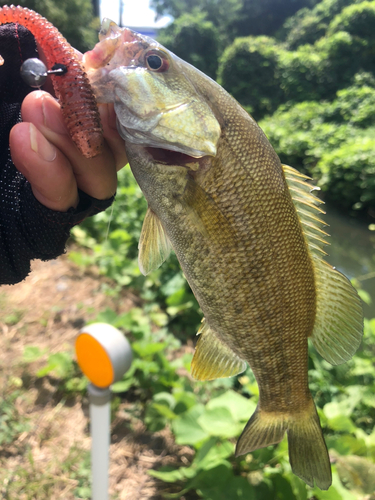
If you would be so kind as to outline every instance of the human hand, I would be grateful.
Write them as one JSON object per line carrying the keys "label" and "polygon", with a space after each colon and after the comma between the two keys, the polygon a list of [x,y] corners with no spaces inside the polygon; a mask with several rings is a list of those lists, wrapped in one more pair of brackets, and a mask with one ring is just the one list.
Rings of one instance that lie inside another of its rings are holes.
{"label": "human hand", "polygon": [[127,162],[123,139],[119,135],[116,128],[116,121],[113,105],[104,104],[99,106],[105,141],[104,151],[96,157],[89,159],[83,157],[71,139],[62,118],[59,104],[51,95],[43,91],[36,91],[27,95],[23,102],[21,110],[23,122],[15,125],[11,131],[9,141],[13,161],[16,167],[29,181],[34,195],[40,203],[53,210],[63,212],[78,205],[79,199],[78,188],[90,196],[102,200],[107,199],[115,194],[117,184],[116,171],[123,167]]}

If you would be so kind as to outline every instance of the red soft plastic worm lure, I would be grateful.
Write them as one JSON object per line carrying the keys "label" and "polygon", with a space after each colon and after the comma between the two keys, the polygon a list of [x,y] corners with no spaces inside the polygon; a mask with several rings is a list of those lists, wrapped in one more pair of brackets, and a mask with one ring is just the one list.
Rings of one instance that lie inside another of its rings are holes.
{"label": "red soft plastic worm lure", "polygon": [[0,7],[0,24],[11,23],[19,23],[29,30],[42,48],[47,61],[48,69],[57,64],[64,64],[67,68],[67,73],[62,76],[51,75],[55,93],[59,100],[66,125],[73,140],[83,155],[88,158],[93,157],[101,152],[103,143],[101,123],[96,101],[87,77],[74,50],[66,40],[49,21],[37,13],[27,8],[12,5]]}

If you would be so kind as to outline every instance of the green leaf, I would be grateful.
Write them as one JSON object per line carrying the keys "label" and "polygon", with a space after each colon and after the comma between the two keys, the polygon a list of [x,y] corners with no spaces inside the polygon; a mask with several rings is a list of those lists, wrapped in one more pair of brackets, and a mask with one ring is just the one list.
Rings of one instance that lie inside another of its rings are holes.
{"label": "green leaf", "polygon": [[155,394],[152,400],[156,403],[163,404],[167,406],[172,409],[174,408],[176,403],[175,399],[173,395],[167,392],[160,392],[156,394]]}
{"label": "green leaf", "polygon": [[100,312],[95,319],[95,322],[104,323],[108,323],[112,325],[114,325],[116,322],[118,316],[116,312],[110,308],[106,308],[105,310]]}
{"label": "green leaf", "polygon": [[257,497],[254,488],[246,479],[242,477],[237,477],[235,476],[226,481],[224,485],[213,485],[207,488],[201,488],[200,491],[204,498],[208,500],[255,500]]}
{"label": "green leaf", "polygon": [[339,476],[334,469],[332,476],[332,486],[326,491],[321,490],[318,488],[314,488],[313,491],[314,497],[320,500],[358,500],[358,496],[352,493],[343,486],[340,480]]}
{"label": "green leaf", "polygon": [[204,431],[209,435],[227,438],[236,437],[238,436],[242,429],[242,425],[237,422],[233,417],[231,412],[226,407],[216,407],[212,409],[206,409],[202,415],[198,418],[198,422]]}
{"label": "green leaf", "polygon": [[42,377],[52,372],[55,372],[57,376],[64,379],[70,376],[72,372],[73,368],[73,363],[72,354],[65,352],[61,352],[50,355],[48,359],[48,364],[37,372],[37,377]]}
{"label": "green leaf", "polygon": [[369,293],[362,289],[360,289],[356,291],[358,291],[358,294],[363,301],[364,302],[368,305],[370,305],[372,301],[371,297]]}
{"label": "green leaf", "polygon": [[255,402],[240,395],[232,390],[229,390],[223,394],[213,399],[208,402],[206,408],[210,410],[220,407],[227,408],[230,412],[234,420],[239,422],[246,421],[251,417],[256,408]]}
{"label": "green leaf", "polygon": [[203,413],[204,409],[203,405],[197,404],[186,412],[180,415],[172,421],[172,429],[175,435],[177,444],[182,444],[195,445],[209,437],[209,434],[199,425],[198,420],[199,416]]}
{"label": "green leaf", "polygon": [[176,416],[175,414],[168,406],[161,404],[153,403],[152,407],[162,416],[166,417],[167,419],[172,420],[177,417]]}
{"label": "green leaf", "polygon": [[197,475],[188,485],[189,488],[194,489],[206,500],[255,500],[255,496],[254,489],[245,478],[234,476],[232,468],[230,464],[226,462],[208,470],[202,470]]}
{"label": "green leaf", "polygon": [[197,397],[193,392],[179,391],[175,391],[174,393],[173,391],[173,396],[176,402],[176,404],[174,410],[176,414],[180,414],[183,413],[190,408],[194,406],[197,402]]}
{"label": "green leaf", "polygon": [[117,382],[114,383],[111,387],[111,391],[114,393],[119,393],[126,392],[133,384],[133,380],[131,379],[127,379],[125,380],[121,380]]}
{"label": "green leaf", "polygon": [[166,345],[167,344],[163,343],[135,342],[132,345],[132,349],[142,358],[153,355],[166,349]]}
{"label": "green leaf", "polygon": [[356,428],[354,424],[350,418],[343,415],[342,415],[329,419],[328,420],[328,424],[330,428],[336,431],[347,432],[353,432],[357,429]]}
{"label": "green leaf", "polygon": [[169,466],[166,466],[161,468],[161,469],[157,471],[153,470],[149,470],[148,473],[152,476],[163,481],[170,483],[174,483],[178,481],[180,481],[186,478],[184,471],[185,468],[175,469]]}
{"label": "green leaf", "polygon": [[31,363],[38,360],[39,359],[45,354],[47,350],[46,349],[42,349],[36,346],[26,346],[23,353],[23,360],[28,363]]}
{"label": "green leaf", "polygon": [[354,432],[356,428],[349,416],[357,403],[358,399],[355,397],[347,398],[340,402],[331,402],[326,404],[323,409],[324,413],[327,418],[327,422],[331,429],[338,431]]}
{"label": "green leaf", "polygon": [[211,437],[208,441],[204,442],[197,452],[194,458],[193,464],[199,469],[208,470],[211,468],[215,467],[224,460],[234,454],[234,444],[228,441],[221,442],[216,439],[218,438]]}
{"label": "green leaf", "polygon": [[277,500],[303,500],[300,498],[296,498],[293,492],[292,487],[290,483],[286,478],[281,475],[279,470],[277,474],[273,474],[271,478],[273,483],[275,492],[277,492]]}
{"label": "green leaf", "polygon": [[344,455],[353,454],[362,455],[366,453],[367,447],[365,441],[349,434],[340,435],[334,434],[336,435],[328,436],[326,438],[327,446],[330,450],[332,448],[337,451],[340,455]]}

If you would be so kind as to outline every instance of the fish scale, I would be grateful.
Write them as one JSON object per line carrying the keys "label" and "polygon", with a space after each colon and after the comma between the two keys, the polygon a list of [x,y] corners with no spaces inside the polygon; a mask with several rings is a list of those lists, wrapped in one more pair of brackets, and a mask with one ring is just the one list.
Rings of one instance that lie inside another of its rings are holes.
{"label": "fish scale", "polygon": [[[85,68],[98,99],[104,102],[115,102],[119,131],[124,139],[131,169],[148,202],[148,208],[139,242],[139,262],[141,271],[146,274],[160,266],[167,257],[171,245],[204,314],[192,363],[192,376],[200,381],[235,375],[244,371],[249,363],[259,385],[259,402],[237,443],[236,454],[240,455],[280,442],[287,432],[291,469],[309,485],[327,489],[331,483],[330,461],[317,414],[308,386],[308,340],[309,336],[320,354],[333,364],[345,362],[354,354],[361,340],[363,327],[361,304],[357,294],[347,279],[322,259],[325,234],[320,216],[319,200],[311,194],[312,187],[308,178],[290,167],[283,166],[261,129],[231,96],[214,81],[149,38],[105,21],[101,33],[101,42],[84,57]],[[108,46],[112,47],[110,54],[105,53]],[[152,54],[152,66],[147,62]]]}

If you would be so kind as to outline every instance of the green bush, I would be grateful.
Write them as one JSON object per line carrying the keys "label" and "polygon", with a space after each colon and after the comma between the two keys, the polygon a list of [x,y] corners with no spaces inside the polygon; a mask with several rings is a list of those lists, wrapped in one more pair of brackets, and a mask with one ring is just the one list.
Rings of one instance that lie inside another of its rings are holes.
{"label": "green bush", "polygon": [[291,28],[286,37],[287,47],[291,50],[296,50],[300,45],[313,44],[323,36],[325,35],[327,28],[327,24],[316,16],[311,11],[307,11],[304,15],[297,19],[297,14],[288,21],[287,28],[289,24],[291,24]]}
{"label": "green bush", "polygon": [[348,138],[347,142],[342,144],[336,149],[325,153],[317,164],[315,170],[320,178],[319,184],[326,194],[326,199],[334,202],[342,206],[347,209],[357,209],[362,210],[374,206],[375,194],[375,127],[372,130],[372,137],[363,137],[361,140],[360,135]]}
{"label": "green bush", "polygon": [[259,120],[263,115],[273,112],[281,103],[284,97],[280,87],[278,72],[278,60],[281,49],[272,38],[264,37],[253,37],[239,38],[225,50],[220,60],[218,74],[218,82]]}
{"label": "green bush", "polygon": [[323,56],[319,52],[312,50],[311,46],[306,45],[301,47],[296,51],[284,51],[280,53],[279,67],[280,77],[280,85],[284,92],[284,97],[283,102],[288,101],[300,101],[317,100],[321,98],[322,86],[324,90]]}
{"label": "green bush", "polygon": [[212,78],[216,78],[219,53],[222,46],[218,30],[211,21],[206,20],[205,14],[197,10],[192,13],[186,13],[177,19],[166,28],[160,31],[158,38],[159,42],[181,58],[188,62]]}
{"label": "green bush", "polygon": [[348,210],[365,210],[374,205],[375,194],[374,173],[375,164],[374,157],[375,97],[375,88],[370,86],[373,81],[373,76],[365,72],[355,76],[354,85],[340,91],[333,102],[308,101],[291,106],[281,106],[274,115],[263,120],[260,124],[282,161],[316,178],[323,191],[327,200],[331,200]]}
{"label": "green bush", "polygon": [[362,69],[371,71],[374,63],[369,61],[366,41],[352,37],[348,32],[338,32],[329,37],[324,37],[317,41],[314,46],[308,45],[299,46],[296,51],[280,51],[279,65],[280,83],[285,95],[284,102],[287,100],[296,102],[300,101],[318,101],[322,99],[333,99],[337,91],[351,84],[356,73]]}
{"label": "green bush", "polygon": [[308,44],[313,44],[323,36],[325,35],[332,19],[342,11],[345,7],[355,3],[360,3],[364,0],[325,0],[318,2],[314,9],[302,9],[285,21],[283,28],[280,32],[282,39],[286,40],[288,48],[292,50],[301,45]]}
{"label": "green bush", "polygon": [[349,5],[340,12],[331,22],[328,29],[328,35],[341,31],[345,31],[351,35],[371,41],[375,41],[375,32],[374,28],[375,22],[375,2],[365,1],[358,4]]}

